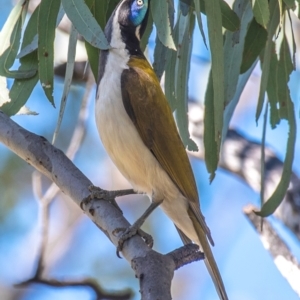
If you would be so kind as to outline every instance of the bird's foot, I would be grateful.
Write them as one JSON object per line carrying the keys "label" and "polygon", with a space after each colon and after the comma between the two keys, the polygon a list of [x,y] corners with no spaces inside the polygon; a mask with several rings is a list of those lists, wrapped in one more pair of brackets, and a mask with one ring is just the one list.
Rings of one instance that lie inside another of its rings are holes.
{"label": "bird's foot", "polygon": [[89,204],[92,199],[104,200],[109,202],[115,206],[118,210],[122,212],[118,205],[117,204],[115,198],[118,197],[135,193],[133,189],[123,190],[109,191],[102,189],[99,187],[91,185],[92,186],[89,186],[90,195],[83,199],[80,205],[81,206],[82,210],[85,205]]}
{"label": "bird's foot", "polygon": [[116,234],[120,232],[120,231],[124,231],[118,242],[118,246],[116,250],[116,253],[119,258],[120,258],[120,256],[119,252],[122,251],[123,247],[125,241],[129,239],[133,236],[137,234],[141,237],[142,237],[146,244],[151,248],[153,247],[153,239],[151,235],[145,232],[141,229],[140,229],[138,223],[137,225],[136,223],[131,226],[125,229],[126,228],[119,228],[114,231],[114,234]]}

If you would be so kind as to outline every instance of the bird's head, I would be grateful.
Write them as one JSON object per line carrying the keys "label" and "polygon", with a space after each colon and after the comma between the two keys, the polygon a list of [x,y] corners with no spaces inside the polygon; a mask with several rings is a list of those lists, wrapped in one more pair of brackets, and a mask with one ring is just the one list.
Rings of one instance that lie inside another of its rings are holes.
{"label": "bird's head", "polygon": [[106,26],[105,31],[108,40],[113,48],[122,48],[125,44],[125,48],[129,51],[130,54],[139,54],[136,52],[140,52],[139,43],[142,36],[146,28],[149,10],[149,6],[150,0],[121,0],[120,2],[112,14]]}

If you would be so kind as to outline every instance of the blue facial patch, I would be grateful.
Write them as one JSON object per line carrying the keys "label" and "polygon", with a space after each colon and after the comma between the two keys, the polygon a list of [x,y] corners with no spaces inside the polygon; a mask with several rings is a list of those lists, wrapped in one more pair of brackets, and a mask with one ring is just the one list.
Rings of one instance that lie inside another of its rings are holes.
{"label": "blue facial patch", "polygon": [[148,7],[148,0],[134,0],[131,6],[131,10],[130,19],[132,23],[136,26],[140,25],[142,22],[146,14]]}

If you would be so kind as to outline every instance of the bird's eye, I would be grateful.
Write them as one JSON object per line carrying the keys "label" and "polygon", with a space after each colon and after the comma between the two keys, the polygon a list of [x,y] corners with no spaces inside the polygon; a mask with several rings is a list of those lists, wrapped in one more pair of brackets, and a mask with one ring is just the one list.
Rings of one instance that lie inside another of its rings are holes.
{"label": "bird's eye", "polygon": [[142,6],[144,3],[144,1],[142,0],[137,0],[136,2],[138,6]]}

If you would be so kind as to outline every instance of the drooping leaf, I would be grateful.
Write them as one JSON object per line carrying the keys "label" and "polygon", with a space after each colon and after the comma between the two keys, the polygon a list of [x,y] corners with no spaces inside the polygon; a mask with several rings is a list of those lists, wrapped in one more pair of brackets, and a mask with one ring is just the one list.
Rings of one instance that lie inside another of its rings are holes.
{"label": "drooping leaf", "polygon": [[165,69],[166,61],[167,61],[167,57],[169,53],[169,49],[163,45],[157,35],[156,40],[156,42],[154,50],[154,57],[153,68],[160,82],[162,76]]}
{"label": "drooping leaf", "polygon": [[[221,141],[221,137],[223,124],[223,114],[225,105],[224,94],[224,62],[223,43],[223,39],[221,21],[221,12],[219,0],[205,0],[208,28],[209,37],[211,53],[212,61],[212,73],[213,95],[213,105],[214,134],[214,138],[217,145],[217,149],[218,153],[213,154],[214,157],[219,157],[219,153]],[[212,170],[212,175],[214,172]]]}
{"label": "drooping leaf", "polygon": [[[177,59],[177,51],[175,51],[171,49],[169,49],[169,55],[168,53],[165,71],[165,94],[173,112],[176,110],[177,104],[177,98],[175,90],[175,86],[177,81],[178,68]],[[173,35],[174,42],[175,42],[177,46],[180,42],[179,39],[179,29],[180,17],[174,28]]]}
{"label": "drooping leaf", "polygon": [[[32,38],[30,43],[29,41],[30,39],[25,35],[30,34],[28,35],[32,36],[32,33],[30,33],[27,31],[23,38],[25,40],[27,40],[26,45],[19,53],[17,56],[17,58],[21,58],[37,49],[38,47],[38,39],[37,28],[32,28],[35,34],[33,38]],[[62,5],[60,5],[60,8],[57,16],[56,23],[56,27],[58,26],[62,19],[65,13]],[[40,5],[38,5],[35,10],[31,17],[33,16],[35,12],[39,12]]]}
{"label": "drooping leaf", "polygon": [[153,28],[153,19],[151,14],[148,15],[148,20],[146,28],[144,33],[141,39],[140,46],[142,51],[145,51],[147,45],[149,40],[149,38],[152,32]]}
{"label": "drooping leaf", "polygon": [[241,74],[247,71],[258,57],[264,48],[265,47],[268,35],[267,31],[262,26],[257,23],[255,19],[252,19],[252,21],[248,29],[246,37],[245,42],[242,65],[241,64],[240,72]]}
{"label": "drooping leaf", "polygon": [[[6,114],[10,116],[15,114],[24,106],[32,92],[33,89],[37,83],[39,77],[37,72],[34,76],[28,79],[24,80],[15,79],[13,84],[10,90],[9,94],[11,101],[4,104],[1,108]],[[37,7],[31,16],[26,27],[21,47],[21,51],[29,44],[37,33],[37,24],[39,9],[39,7]],[[29,70],[38,70],[38,64],[37,51],[33,51],[33,52],[21,58],[20,59],[21,66],[20,66],[18,71]]]}
{"label": "drooping leaf", "polygon": [[270,14],[268,0],[252,0],[253,13],[256,20],[258,24],[262,25],[265,28],[267,28],[268,22],[269,24]]}
{"label": "drooping leaf", "polygon": [[274,129],[280,121],[279,110],[278,106],[279,102],[278,94],[277,90],[278,86],[277,87],[277,82],[278,62],[277,55],[275,49],[275,44],[276,43],[272,42],[270,69],[267,87],[267,92],[268,98],[270,105],[270,122],[272,129]]}
{"label": "drooping leaf", "polygon": [[93,16],[91,12],[83,0],[62,0],[62,4],[67,15],[74,25],[76,29],[84,38],[88,42],[95,47],[105,50],[109,49],[109,44],[101,28]]}
{"label": "drooping leaf", "polygon": [[272,40],[275,33],[280,20],[279,11],[279,5],[277,0],[270,0],[270,14],[271,16],[270,21],[268,25],[267,32],[268,30],[268,36],[263,56],[262,71],[260,87],[259,96],[256,113],[256,121],[258,121],[263,106],[265,94],[267,86],[270,68],[270,63],[272,44]]}
{"label": "drooping leaf", "polygon": [[290,177],[292,173],[292,166],[294,158],[294,153],[296,137],[296,123],[294,111],[294,106],[292,101],[291,101],[289,88],[288,87],[289,76],[293,70],[293,66],[290,52],[287,40],[284,34],[284,36],[280,51],[280,58],[278,64],[278,73],[277,71],[278,81],[276,82],[280,83],[280,87],[278,87],[278,94],[279,102],[284,108],[286,112],[286,115],[281,115],[281,117],[287,118],[289,125],[289,135],[288,137],[286,154],[283,167],[283,170],[280,181],[274,192],[271,196],[266,202],[263,206],[260,212],[256,212],[261,216],[266,217],[273,213],[281,203],[283,199],[287,189],[290,183]]}
{"label": "drooping leaf", "polygon": [[256,60],[248,70],[244,73],[239,76],[239,78],[236,89],[234,97],[226,107],[224,113],[224,121],[222,133],[222,139],[224,142],[224,140],[227,135],[227,133],[229,126],[230,121],[233,115],[235,109],[239,101],[241,95],[250,77],[257,63],[258,59],[256,59]]}
{"label": "drooping leaf", "polygon": [[36,72],[36,70],[32,70],[16,71],[9,70],[12,66],[17,56],[17,54],[20,44],[22,27],[23,23],[23,14],[26,13],[26,7],[28,6],[23,6],[21,0],[13,9],[8,18],[0,34],[0,76],[11,78],[16,78],[23,79],[32,77]]}
{"label": "drooping leaf", "polygon": [[[39,79],[37,72],[33,77],[25,80],[21,79],[15,79],[13,84],[10,90],[9,94],[11,101],[4,104],[1,108],[2,111],[9,116],[15,115],[26,103]],[[38,64],[37,51],[34,51],[21,59],[21,65],[19,68],[20,71],[31,69],[38,69]]]}
{"label": "drooping leaf", "polygon": [[39,76],[42,87],[48,99],[53,106],[54,104],[53,94],[54,74],[54,41],[55,35],[56,21],[60,6],[60,0],[50,0],[48,1],[42,1],[40,5],[39,13],[38,18],[38,49],[39,71]]}
{"label": "drooping leaf", "polygon": [[[92,14],[97,22],[100,26],[101,28],[105,28],[106,23],[107,21],[106,16],[106,12],[108,8],[108,0],[96,1],[98,0],[85,0],[86,3]],[[85,41],[85,46],[90,66],[96,82],[98,82],[98,69],[99,63],[100,49],[90,44],[89,42]]]}
{"label": "drooping leaf", "polygon": [[182,141],[189,151],[198,151],[198,148],[196,144],[190,137],[188,126],[188,116],[187,112],[188,108],[187,101],[188,103],[188,83],[190,68],[192,48],[192,37],[195,24],[195,19],[194,14],[190,13],[185,17],[180,15],[180,18],[184,18],[186,19],[185,23],[184,21],[185,27],[184,33],[181,42],[181,46],[178,50],[178,69],[176,87],[176,96],[179,100],[177,104],[175,115],[177,124]]}
{"label": "drooping leaf", "polygon": [[196,16],[197,16],[198,26],[203,39],[204,43],[207,49],[207,46],[205,34],[203,28],[201,14],[201,1],[199,0],[194,0]]}
{"label": "drooping leaf", "polygon": [[214,92],[213,85],[212,72],[211,70],[209,77],[206,90],[205,97],[205,102],[204,125],[204,132],[203,139],[205,151],[205,162],[207,170],[210,175],[210,182],[212,182],[215,176],[215,173],[218,166],[219,156],[219,147],[215,139],[215,129],[214,100]]}
{"label": "drooping leaf", "polygon": [[241,27],[239,31],[232,33],[234,32],[227,31],[225,34],[224,53],[225,75],[224,79],[225,79],[224,85],[225,89],[225,105],[227,105],[232,99],[235,93],[236,88],[238,81],[242,60],[243,50],[245,49],[244,44],[248,26],[253,16],[251,5],[248,0],[237,0],[235,3],[233,8],[237,13],[241,20]]}
{"label": "drooping leaf", "polygon": [[62,96],[61,101],[59,115],[56,127],[53,135],[52,144],[54,144],[60,129],[61,124],[63,117],[68,96],[72,81],[74,68],[75,59],[76,51],[77,38],[78,34],[73,24],[72,26],[69,38],[68,52],[66,70],[64,82],[64,87]]}
{"label": "drooping leaf", "polygon": [[20,16],[13,28],[10,39],[10,44],[6,50],[1,54],[0,59],[0,76],[5,76],[3,77],[11,78],[24,79],[32,77],[36,72],[36,70],[32,70],[16,71],[9,70],[12,66],[16,58],[18,49],[19,49],[21,35],[22,25],[22,19],[21,14]]}
{"label": "drooping leaf", "polygon": [[176,49],[171,33],[172,31],[171,25],[168,12],[169,10],[169,5],[167,1],[156,0],[152,0],[151,3],[150,7],[154,23],[156,27],[157,33],[158,36],[163,45],[171,49]]}
{"label": "drooping leaf", "polygon": [[295,0],[283,0],[286,5],[288,8],[289,9],[295,10],[296,9],[296,5]]}

